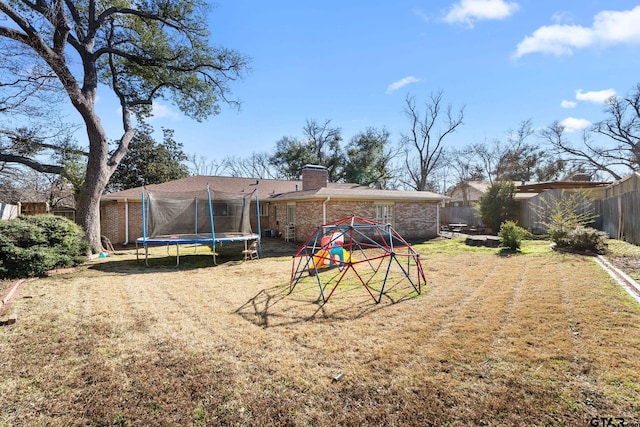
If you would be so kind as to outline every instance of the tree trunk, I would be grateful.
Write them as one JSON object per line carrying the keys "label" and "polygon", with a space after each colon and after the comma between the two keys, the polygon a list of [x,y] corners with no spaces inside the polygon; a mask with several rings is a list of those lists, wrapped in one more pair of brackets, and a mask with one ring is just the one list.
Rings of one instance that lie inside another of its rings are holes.
{"label": "tree trunk", "polygon": [[101,240],[100,207],[100,200],[103,192],[115,167],[108,164],[108,141],[105,133],[102,129],[98,118],[94,113],[90,121],[85,117],[90,147],[85,177],[77,203],[78,222],[84,229],[86,238],[93,253],[99,253],[104,251]]}
{"label": "tree trunk", "polygon": [[[99,253],[104,251],[101,241],[100,212],[100,196],[102,192],[97,185],[86,179],[77,204],[78,223],[84,229],[86,238],[90,245],[90,248],[93,253]],[[87,185],[88,182],[93,185]]]}

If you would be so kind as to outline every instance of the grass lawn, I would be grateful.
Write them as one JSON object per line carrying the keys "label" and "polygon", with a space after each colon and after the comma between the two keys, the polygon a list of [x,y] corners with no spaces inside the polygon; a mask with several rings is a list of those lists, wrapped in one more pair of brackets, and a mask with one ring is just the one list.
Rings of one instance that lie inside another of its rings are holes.
{"label": "grass lawn", "polygon": [[522,254],[503,255],[496,249],[467,247],[460,240],[431,242],[414,246],[422,255],[428,283],[418,297],[409,284],[395,284],[377,305],[362,286],[344,282],[325,305],[318,300],[319,290],[312,278],[303,281],[288,295],[292,256],[296,247],[265,239],[262,260],[239,262],[239,252],[226,247],[214,267],[209,256],[183,255],[179,269],[162,248],[156,249],[149,269],[129,254],[94,260],[73,273],[29,281],[10,311],[19,315],[17,323],[0,327],[0,426],[54,425],[145,426],[191,425],[302,426],[552,425],[587,426],[623,417],[627,423],[640,423],[640,306],[589,257],[550,252],[548,242],[524,241]]}

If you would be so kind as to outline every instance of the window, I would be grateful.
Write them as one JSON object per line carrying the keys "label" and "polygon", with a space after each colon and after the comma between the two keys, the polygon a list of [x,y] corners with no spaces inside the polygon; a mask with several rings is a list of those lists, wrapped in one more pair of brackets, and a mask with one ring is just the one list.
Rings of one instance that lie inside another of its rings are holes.
{"label": "window", "polygon": [[212,202],[212,209],[214,217],[219,216],[236,216],[241,215],[242,209],[241,203],[233,202]]}
{"label": "window", "polygon": [[389,224],[393,224],[393,204],[375,204],[375,220],[381,222],[387,223]]}
{"label": "window", "polygon": [[261,217],[265,217],[269,216],[269,203],[267,202],[260,202],[259,205],[259,212]]}
{"label": "window", "polygon": [[296,208],[295,204],[288,204],[287,207],[287,211],[286,218],[287,224],[295,224],[296,222]]}

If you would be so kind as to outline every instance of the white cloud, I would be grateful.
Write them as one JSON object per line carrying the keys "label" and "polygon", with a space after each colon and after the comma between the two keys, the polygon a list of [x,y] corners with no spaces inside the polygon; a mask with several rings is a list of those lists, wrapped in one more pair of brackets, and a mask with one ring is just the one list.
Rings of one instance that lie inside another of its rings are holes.
{"label": "white cloud", "polygon": [[599,91],[594,91],[584,92],[581,88],[576,91],[576,99],[580,101],[586,101],[596,103],[605,103],[612,97],[617,95],[614,89],[607,89]]}
{"label": "white cloud", "polygon": [[575,101],[563,100],[561,103],[561,107],[564,108],[570,109],[576,107],[577,103]]}
{"label": "white cloud", "polygon": [[519,43],[514,56],[518,58],[530,53],[540,52],[558,55],[572,54],[575,49],[584,48],[596,44],[608,45],[625,43],[634,44],[640,44],[640,25],[636,24],[640,21],[640,5],[628,11],[602,11],[595,15],[592,27],[587,27],[576,25],[555,25],[543,26],[539,28]]}
{"label": "white cloud", "polygon": [[414,14],[426,22],[430,22],[431,19],[428,14],[419,9],[414,9],[413,12]]}
{"label": "white cloud", "polygon": [[153,119],[164,119],[179,120],[181,116],[178,112],[170,108],[169,106],[155,102],[154,102],[152,106],[152,110],[151,117]]}
{"label": "white cloud", "polygon": [[517,3],[513,2],[507,2],[504,0],[462,0],[458,3],[453,5],[444,18],[445,22],[452,23],[464,23],[473,26],[473,22],[480,20],[503,19],[513,14],[519,7]]}
{"label": "white cloud", "polygon": [[387,87],[386,91],[387,95],[409,84],[418,82],[421,80],[419,79],[418,79],[413,76],[408,76],[398,81],[394,82]]}
{"label": "white cloud", "polygon": [[584,130],[592,124],[591,122],[585,119],[581,119],[572,117],[569,117],[563,120],[559,123],[564,127],[565,132],[569,133]]}
{"label": "white cloud", "polygon": [[570,22],[572,19],[571,14],[568,12],[564,11],[562,12],[557,12],[553,14],[551,18],[553,22],[559,24],[563,22]]}

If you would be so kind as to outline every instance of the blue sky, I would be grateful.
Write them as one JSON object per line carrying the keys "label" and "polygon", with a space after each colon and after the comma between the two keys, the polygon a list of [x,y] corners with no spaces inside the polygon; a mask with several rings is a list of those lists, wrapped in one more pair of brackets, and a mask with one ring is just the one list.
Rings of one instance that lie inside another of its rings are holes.
{"label": "blue sky", "polygon": [[[281,0],[219,0],[209,19],[213,43],[237,50],[251,58],[251,72],[230,87],[243,104],[239,111],[224,106],[221,114],[198,123],[180,115],[176,108],[166,101],[156,104],[152,125],[176,130],[175,138],[184,144],[185,152],[218,161],[227,156],[245,156],[255,152],[271,152],[282,136],[301,137],[306,119],[331,120],[331,126],[340,127],[345,142],[368,127],[386,128],[395,143],[410,127],[403,111],[407,94],[415,96],[417,107],[423,110],[430,94],[442,90],[445,104],[465,108],[464,124],[446,143],[455,147],[503,138],[523,120],[532,119],[534,126],[541,129],[557,119],[577,138],[584,127],[603,118],[604,100],[613,94],[626,95],[640,82],[640,1],[608,0],[328,0],[317,2]],[[119,137],[118,117],[103,90],[99,111],[111,137]]]}

